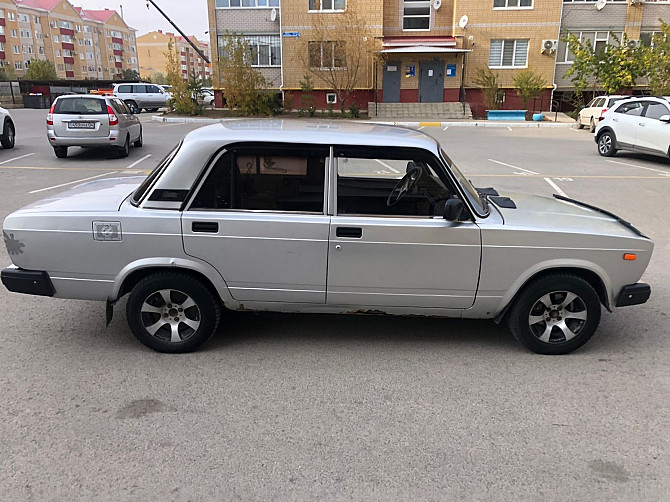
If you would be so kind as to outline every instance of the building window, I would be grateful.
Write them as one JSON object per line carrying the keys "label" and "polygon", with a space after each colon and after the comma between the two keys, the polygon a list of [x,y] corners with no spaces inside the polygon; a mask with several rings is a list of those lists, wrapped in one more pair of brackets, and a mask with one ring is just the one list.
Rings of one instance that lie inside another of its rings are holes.
{"label": "building window", "polygon": [[21,54],[21,50],[20,46],[16,45],[14,45],[13,48],[13,53],[16,54]]}
{"label": "building window", "polygon": [[4,9],[0,9],[0,19],[4,19],[5,17],[4,13]]}
{"label": "building window", "polygon": [[331,69],[334,68],[346,68],[345,47],[345,42],[341,41],[325,41],[323,42],[309,42],[308,47],[309,65],[313,68]]}
{"label": "building window", "polygon": [[16,29],[11,29],[11,36],[15,38],[18,37],[18,34]]}
{"label": "building window", "polygon": [[527,63],[528,48],[529,42],[527,39],[521,39],[517,40],[491,40],[489,60],[489,68],[503,68],[526,67]]}
{"label": "building window", "polygon": [[65,69],[63,64],[58,64],[57,67],[58,71],[64,71],[64,69]]}
{"label": "building window", "polygon": [[403,0],[403,30],[430,30],[430,14],[431,4],[430,0]]}
{"label": "building window", "polygon": [[58,24],[56,20],[52,20],[51,22],[50,20],[50,27],[55,29],[56,28],[58,27]]}
{"label": "building window", "polygon": [[249,61],[252,66],[281,66],[280,36],[271,36],[247,36],[245,39],[249,45]]}
{"label": "building window", "polygon": [[59,43],[59,37],[58,35],[54,35],[53,38],[53,42],[55,43]]}
{"label": "building window", "polygon": [[258,8],[269,7],[279,7],[279,0],[216,0],[215,4],[216,8],[241,8],[239,7],[251,8],[260,7]]}
{"label": "building window", "polygon": [[55,57],[61,57],[61,53],[60,50],[56,50],[55,53]]}
{"label": "building window", "polygon": [[40,20],[38,16],[34,16],[33,20],[35,24],[39,24],[40,22]]}
{"label": "building window", "polygon": [[30,16],[25,14],[18,14],[18,18],[20,22],[25,22],[29,23],[30,21]]}
{"label": "building window", "polygon": [[5,48],[4,47],[4,43],[0,42],[0,51],[3,52],[4,52]]}
{"label": "building window", "polygon": [[61,28],[73,30],[73,23],[66,21],[61,20],[59,23],[59,27]]}
{"label": "building window", "polygon": [[15,64],[15,69],[20,70],[24,69],[23,68],[23,63],[19,61],[16,61]]}
{"label": "building window", "polygon": [[39,46],[38,49],[38,53],[42,55],[46,54],[45,53],[45,50],[43,46]]}
{"label": "building window", "polygon": [[345,10],[346,6],[346,0],[308,0],[308,9],[311,11],[338,11]]}
{"label": "building window", "polygon": [[15,14],[12,12],[8,12],[7,19],[9,19],[11,21],[15,21]]}

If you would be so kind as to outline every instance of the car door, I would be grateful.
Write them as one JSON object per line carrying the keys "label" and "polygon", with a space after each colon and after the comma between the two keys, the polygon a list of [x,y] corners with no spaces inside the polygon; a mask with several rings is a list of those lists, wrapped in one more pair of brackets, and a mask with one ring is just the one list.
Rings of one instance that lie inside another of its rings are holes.
{"label": "car door", "polygon": [[623,104],[615,109],[612,118],[612,125],[616,138],[617,143],[620,147],[629,148],[634,148],[636,141],[636,137],[641,115],[642,115],[646,102],[640,101],[631,101]]}
{"label": "car door", "polygon": [[[333,178],[335,182],[334,215],[331,219],[328,268],[327,301],[328,305],[342,305],[376,309],[399,307],[465,309],[473,305],[479,277],[481,250],[480,229],[473,221],[449,222],[442,217],[446,200],[457,193],[449,181],[440,162],[431,154],[421,150],[336,147]],[[403,175],[420,165],[422,173],[413,190],[396,201],[394,197],[400,193],[394,189]]]}
{"label": "car door", "polygon": [[211,263],[221,273],[234,299],[242,301],[324,304],[326,299],[326,281],[328,250],[329,217],[325,210],[325,168],[329,155],[329,148],[305,145],[294,147],[278,144],[263,143],[239,145],[222,150],[181,218],[185,253]]}
{"label": "car door", "polygon": [[139,121],[132,113],[122,100],[116,98],[112,98],[110,103],[114,110],[116,112],[120,122],[120,129],[127,130],[131,137],[131,141],[135,141],[139,137],[140,131],[140,127]]}
{"label": "car door", "polygon": [[137,104],[140,109],[151,106],[151,104],[147,102],[147,98],[146,85],[144,84],[133,84],[132,87],[133,92],[132,94],[132,98]]}
{"label": "car door", "polygon": [[658,120],[665,115],[670,115],[670,106],[660,102],[650,101],[647,106],[643,114],[639,119],[636,141],[636,148],[646,151],[668,155],[670,151],[670,123]]}
{"label": "car door", "polygon": [[165,105],[164,95],[161,90],[157,85],[146,85],[147,93],[147,99],[151,104],[151,108],[159,108]]}

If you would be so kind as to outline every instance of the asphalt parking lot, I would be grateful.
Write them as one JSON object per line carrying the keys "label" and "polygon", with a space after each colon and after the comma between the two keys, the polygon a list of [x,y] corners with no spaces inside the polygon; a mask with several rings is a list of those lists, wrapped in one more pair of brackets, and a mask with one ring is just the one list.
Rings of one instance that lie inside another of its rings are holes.
{"label": "asphalt parking lot", "polygon": [[[670,190],[670,160],[623,152],[611,159],[600,158],[590,132],[566,128],[512,128],[422,127],[441,141],[445,150],[475,185],[545,195],[560,193],[608,209],[634,224],[655,241],[654,256],[642,280],[652,285],[652,297],[647,304],[605,313],[595,337],[579,351],[564,357],[539,356],[523,349],[504,328],[492,322],[410,318],[230,313],[222,329],[204,349],[194,354],[168,355],[155,353],[136,342],[126,324],[122,303],[109,327],[105,329],[104,304],[14,295],[0,287],[0,500],[232,500],[561,500],[668,500],[670,488],[668,397],[669,383],[670,232],[665,201]],[[68,159],[57,159],[45,137],[45,110],[15,110],[16,149],[0,151],[0,218],[32,201],[90,179],[145,174],[195,125],[152,122],[149,114],[142,114],[145,144],[120,160],[103,151],[71,149]],[[4,247],[0,253],[0,269],[11,263]]]}

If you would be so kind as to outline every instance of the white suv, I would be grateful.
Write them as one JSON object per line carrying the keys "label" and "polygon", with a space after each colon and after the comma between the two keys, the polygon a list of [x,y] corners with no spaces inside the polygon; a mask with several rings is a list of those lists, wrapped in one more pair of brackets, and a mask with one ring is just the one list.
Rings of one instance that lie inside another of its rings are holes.
{"label": "white suv", "polygon": [[629,150],[666,157],[670,157],[670,102],[667,98],[651,97],[645,97],[626,100],[618,103],[604,115],[595,132],[595,140],[598,146],[598,152],[603,156],[614,156],[618,150]]}
{"label": "white suv", "polygon": [[143,109],[152,112],[158,111],[158,109],[165,106],[170,96],[159,86],[155,84],[143,83],[123,83],[121,84],[114,84],[113,95],[123,100],[133,114],[138,114]]}

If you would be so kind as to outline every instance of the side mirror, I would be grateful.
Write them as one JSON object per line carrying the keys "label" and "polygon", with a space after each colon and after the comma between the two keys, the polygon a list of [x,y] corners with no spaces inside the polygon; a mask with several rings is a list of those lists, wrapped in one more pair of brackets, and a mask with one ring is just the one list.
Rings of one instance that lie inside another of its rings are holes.
{"label": "side mirror", "polygon": [[659,119],[661,122],[670,123],[670,115],[666,114],[667,115],[662,115]]}
{"label": "side mirror", "polygon": [[443,218],[448,221],[460,221],[464,210],[464,205],[461,199],[455,198],[451,198],[446,201],[444,209]]}

